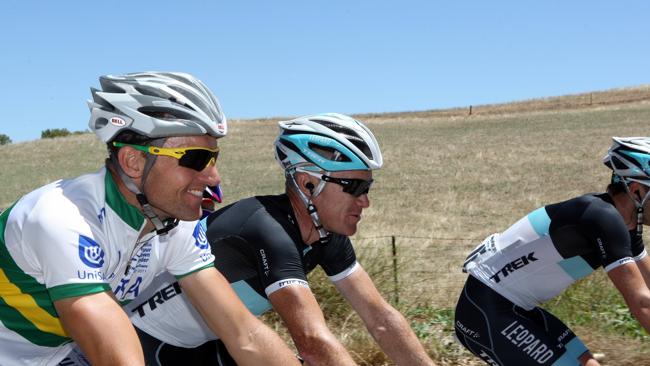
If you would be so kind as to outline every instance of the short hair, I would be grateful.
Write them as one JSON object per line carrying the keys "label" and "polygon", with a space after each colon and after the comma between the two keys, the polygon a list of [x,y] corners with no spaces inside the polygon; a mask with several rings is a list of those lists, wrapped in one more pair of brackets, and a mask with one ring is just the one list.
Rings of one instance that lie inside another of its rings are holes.
{"label": "short hair", "polygon": [[107,148],[109,156],[108,158],[109,160],[114,156],[115,156],[120,148],[113,145],[113,142],[117,142],[124,143],[128,144],[141,145],[145,146],[150,144],[154,139],[148,137],[131,130],[124,130],[117,135],[114,139],[107,143]]}
{"label": "short hair", "polygon": [[622,181],[618,181],[608,184],[607,188],[607,192],[611,194],[612,195],[618,195],[618,194],[627,192],[627,190],[624,182]]}

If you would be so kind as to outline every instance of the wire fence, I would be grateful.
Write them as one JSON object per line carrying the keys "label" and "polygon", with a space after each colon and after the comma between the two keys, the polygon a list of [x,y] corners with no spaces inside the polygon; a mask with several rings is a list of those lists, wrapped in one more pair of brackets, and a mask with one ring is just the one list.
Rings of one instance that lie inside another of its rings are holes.
{"label": "wire fence", "polygon": [[390,301],[395,304],[405,303],[412,304],[425,303],[431,306],[442,308],[454,306],[467,275],[462,272],[462,265],[471,248],[479,244],[482,240],[477,238],[454,238],[392,235],[358,238],[354,240],[356,250],[360,262],[383,293],[388,296]]}

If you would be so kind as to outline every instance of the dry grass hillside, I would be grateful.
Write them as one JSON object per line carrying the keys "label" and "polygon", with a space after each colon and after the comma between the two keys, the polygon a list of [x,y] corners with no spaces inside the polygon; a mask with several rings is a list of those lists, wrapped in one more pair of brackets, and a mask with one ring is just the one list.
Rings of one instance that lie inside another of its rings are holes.
{"label": "dry grass hillside", "polygon": [[[610,174],[601,162],[613,136],[650,135],[650,86],[533,100],[497,105],[473,106],[471,116],[468,107],[448,110],[358,115],[378,135],[386,166],[376,173],[376,183],[370,195],[371,204],[354,239],[363,265],[376,279],[385,295],[406,313],[429,352],[444,365],[473,365],[475,361],[455,345],[450,335],[453,305],[464,281],[460,268],[465,254],[487,235],[503,229],[536,207],[591,191],[603,191]],[[6,208],[21,195],[49,181],[92,171],[102,164],[105,149],[91,134],[0,146],[0,208]],[[277,132],[277,120],[230,121],[229,137],[223,139],[219,166],[227,203],[250,195],[276,193],[283,187],[281,173],[273,158],[272,144]],[[632,335],[596,318],[584,320],[572,314],[566,319],[594,351],[606,353],[605,365],[650,365],[650,351],[645,337]],[[389,364],[361,329],[360,322],[332,293],[321,274],[317,273],[311,277],[331,325],[363,365]],[[587,317],[596,312],[591,304],[599,302],[602,291],[613,291],[604,276],[596,273],[593,282],[579,285],[578,289],[595,297],[582,299]],[[604,318],[617,320],[617,314],[604,312]],[[393,239],[397,255],[394,259],[391,254]]]}

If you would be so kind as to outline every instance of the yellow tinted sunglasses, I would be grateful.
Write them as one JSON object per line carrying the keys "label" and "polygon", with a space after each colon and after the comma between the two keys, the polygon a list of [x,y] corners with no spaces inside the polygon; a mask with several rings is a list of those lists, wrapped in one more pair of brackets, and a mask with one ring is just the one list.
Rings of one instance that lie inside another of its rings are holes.
{"label": "yellow tinted sunglasses", "polygon": [[179,165],[185,167],[198,171],[202,171],[207,167],[215,163],[219,153],[219,148],[210,149],[202,147],[170,148],[165,148],[153,146],[146,146],[130,144],[118,142],[113,142],[113,145],[117,147],[129,146],[137,150],[145,152],[150,154],[167,156],[178,159]]}

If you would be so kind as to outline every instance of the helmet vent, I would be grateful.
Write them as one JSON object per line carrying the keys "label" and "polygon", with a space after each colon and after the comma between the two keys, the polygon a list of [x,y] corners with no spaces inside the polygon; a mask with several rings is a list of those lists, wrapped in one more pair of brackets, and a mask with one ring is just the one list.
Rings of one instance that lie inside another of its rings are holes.
{"label": "helmet vent", "polygon": [[[191,93],[188,93],[184,88],[178,87],[174,85],[170,85],[169,87],[185,97],[186,99],[190,100],[193,104],[197,106],[199,110],[208,111],[211,109],[204,102]],[[180,103],[176,100],[172,100],[175,102],[183,105],[188,108],[194,110],[196,109],[187,104]],[[212,115],[210,116],[213,120],[216,117]]]}
{"label": "helmet vent", "polygon": [[334,123],[327,121],[320,120],[314,119],[313,122],[317,123],[342,135],[363,153],[367,157],[372,160],[373,158],[372,153],[370,149],[362,138],[353,130],[344,126]]}
{"label": "helmet vent", "polygon": [[95,120],[95,129],[100,129],[104,127],[108,124],[108,119],[107,119],[103,117],[100,117]]}
{"label": "helmet vent", "polygon": [[164,99],[170,99],[170,95],[164,93],[158,89],[157,89],[142,85],[136,85],[135,88],[137,91],[143,95],[156,97]]}
{"label": "helmet vent", "polygon": [[336,150],[332,148],[314,144],[309,142],[309,148],[324,158],[328,160],[342,162],[350,162],[351,160],[345,155],[340,153]]}
{"label": "helmet vent", "polygon": [[287,156],[282,150],[277,147],[276,148],[276,153],[280,161],[284,161],[287,157]]}
{"label": "helmet vent", "polygon": [[167,108],[158,108],[154,106],[148,106],[137,109],[138,111],[144,114],[154,118],[166,120],[193,120],[193,117],[188,113],[184,113],[179,110],[171,110]]}

